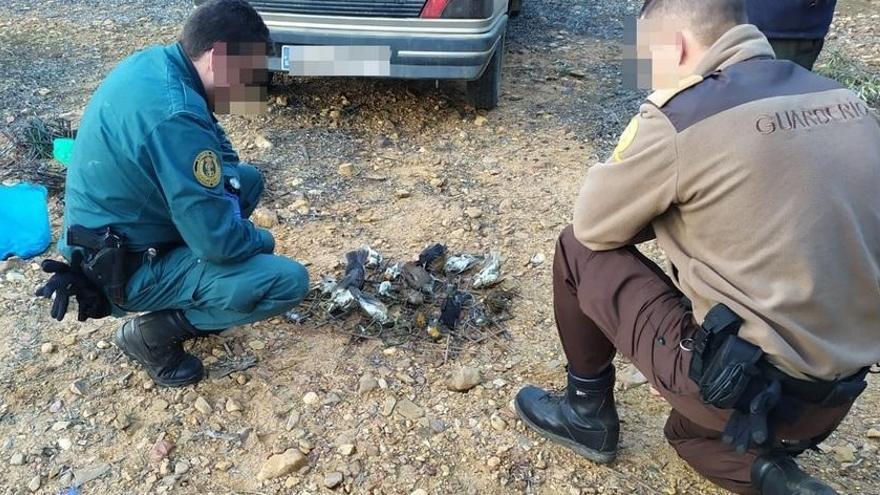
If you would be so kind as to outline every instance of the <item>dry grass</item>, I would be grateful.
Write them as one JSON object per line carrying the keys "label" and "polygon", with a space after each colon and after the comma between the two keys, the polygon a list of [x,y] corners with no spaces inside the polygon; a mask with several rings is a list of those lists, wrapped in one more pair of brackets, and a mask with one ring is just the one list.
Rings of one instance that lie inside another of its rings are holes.
{"label": "dry grass", "polygon": [[33,116],[21,126],[4,131],[2,136],[5,143],[0,150],[0,181],[30,182],[43,185],[52,193],[57,193],[63,190],[65,179],[64,168],[52,160],[54,139],[64,137],[72,137],[76,134],[72,129],[69,121],[61,119],[44,120]]}

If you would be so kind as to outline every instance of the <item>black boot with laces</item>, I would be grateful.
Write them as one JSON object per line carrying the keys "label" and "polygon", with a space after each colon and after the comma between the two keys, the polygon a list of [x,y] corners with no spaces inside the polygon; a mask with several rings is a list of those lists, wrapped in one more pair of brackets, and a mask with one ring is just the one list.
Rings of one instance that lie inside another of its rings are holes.
{"label": "black boot with laces", "polygon": [[595,378],[583,379],[568,372],[568,384],[565,392],[555,393],[533,386],[528,386],[519,391],[515,399],[515,407],[520,418],[532,429],[542,436],[567,447],[584,457],[598,463],[610,463],[616,458],[620,427],[619,420],[614,401],[613,390],[615,379],[613,365],[609,367]]}

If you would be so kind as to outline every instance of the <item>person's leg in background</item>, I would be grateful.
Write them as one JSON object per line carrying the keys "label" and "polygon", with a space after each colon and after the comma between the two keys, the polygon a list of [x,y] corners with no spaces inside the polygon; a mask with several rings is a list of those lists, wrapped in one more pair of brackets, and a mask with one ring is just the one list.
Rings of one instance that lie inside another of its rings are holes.
{"label": "person's leg in background", "polygon": [[202,263],[188,248],[182,247],[172,251],[140,269],[129,282],[125,311],[151,313],[128,320],[117,333],[116,343],[130,358],[141,363],[157,384],[164,386],[180,386],[199,381],[204,373],[201,361],[183,351],[182,342],[231,327],[262,320],[289,311],[304,298],[309,288],[308,273],[302,265],[284,257],[264,254],[255,256],[240,263],[225,265]]}
{"label": "person's leg in background", "polygon": [[812,70],[816,61],[819,56],[824,45],[824,39],[795,39],[773,38],[768,40],[775,51],[777,59],[789,60],[796,63],[809,70]]}
{"label": "person's leg in background", "polygon": [[247,219],[252,214],[258,204],[263,192],[265,188],[264,180],[260,171],[255,167],[249,164],[243,163],[239,163],[236,167],[240,184],[240,190],[239,195],[242,217]]}

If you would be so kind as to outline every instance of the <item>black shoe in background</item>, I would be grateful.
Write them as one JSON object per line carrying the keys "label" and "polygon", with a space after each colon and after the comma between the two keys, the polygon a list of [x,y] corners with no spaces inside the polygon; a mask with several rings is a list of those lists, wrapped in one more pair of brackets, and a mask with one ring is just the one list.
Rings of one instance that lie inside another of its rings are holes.
{"label": "black shoe in background", "polygon": [[615,379],[613,366],[610,366],[596,378],[586,379],[580,378],[568,373],[568,384],[566,390],[560,393],[553,393],[534,386],[528,386],[520,390],[515,399],[515,407],[518,414],[525,424],[542,436],[569,448],[586,458],[598,463],[611,463],[616,456],[619,437],[620,425],[614,401],[613,391]]}

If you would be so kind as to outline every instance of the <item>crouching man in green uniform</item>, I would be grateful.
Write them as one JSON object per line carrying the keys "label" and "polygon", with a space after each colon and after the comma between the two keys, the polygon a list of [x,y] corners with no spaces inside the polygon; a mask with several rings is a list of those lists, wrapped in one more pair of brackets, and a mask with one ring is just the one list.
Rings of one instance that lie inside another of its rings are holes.
{"label": "crouching man in green uniform", "polygon": [[[205,334],[267,318],[288,311],[303,299],[309,286],[306,268],[291,259],[273,254],[275,244],[272,234],[248,221],[265,187],[259,170],[240,161],[213,113],[252,113],[266,102],[266,45],[269,40],[268,28],[252,7],[242,0],[212,0],[200,6],[188,20],[178,43],[150,48],[133,55],[116,67],[96,91],[83,116],[67,177],[65,205],[65,233],[58,246],[70,263],[69,271],[82,271],[111,302],[113,313],[148,312],[127,321],[116,333],[115,343],[127,356],[143,365],[158,385],[181,386],[199,381],[205,373],[200,359],[185,352],[181,343]],[[101,264],[100,250],[114,244],[123,245],[115,273],[88,270]],[[70,293],[80,282],[64,285]],[[80,320],[85,300],[80,293]]]}

